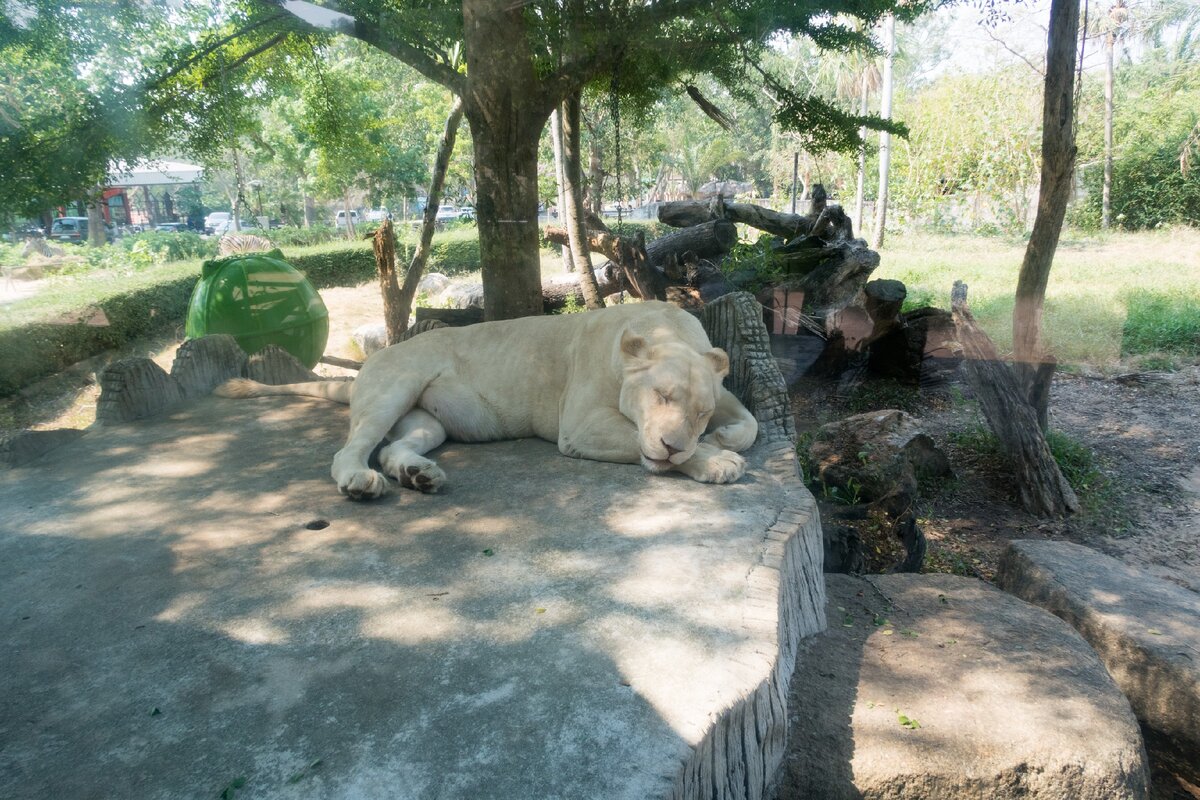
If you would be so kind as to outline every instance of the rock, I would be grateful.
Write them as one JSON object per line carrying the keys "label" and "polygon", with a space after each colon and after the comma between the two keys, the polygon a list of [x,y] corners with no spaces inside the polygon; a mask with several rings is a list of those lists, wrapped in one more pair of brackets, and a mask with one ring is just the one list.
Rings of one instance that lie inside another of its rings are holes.
{"label": "rock", "polygon": [[179,347],[172,365],[171,375],[178,383],[185,397],[195,397],[209,394],[214,387],[232,378],[243,375],[249,358],[230,334],[215,334],[187,340]]}
{"label": "rock", "polygon": [[1068,798],[1102,800],[1147,797],[1147,767],[1140,731],[1128,704],[1084,639],[1059,619],[977,580],[945,575],[894,575],[868,579],[827,575],[829,630],[802,643],[789,696],[789,748],[778,784],[777,798],[967,800],[971,798]]}
{"label": "rock", "polygon": [[155,416],[184,399],[182,388],[176,381],[152,360],[145,358],[131,358],[118,361],[107,367],[100,375],[101,394],[97,404],[97,424],[123,422]]}
{"label": "rock", "polygon": [[482,309],[484,302],[483,288],[481,284],[467,284],[469,285],[453,286],[444,291],[439,299],[450,309]]}
{"label": "rock", "polygon": [[916,493],[918,479],[948,476],[952,474],[948,460],[929,436],[922,432],[916,420],[907,413],[897,410],[882,410],[848,417],[821,427],[810,448],[810,457],[817,467],[816,476],[824,485],[854,492],[862,502],[870,502],[896,495],[912,496]]}
{"label": "rock", "polygon": [[276,345],[267,345],[263,349],[249,357],[245,372],[245,377],[268,385],[280,385],[324,380],[309,370],[287,351]]}
{"label": "rock", "polygon": [[872,343],[868,363],[870,370],[877,375],[917,383],[926,388],[944,385],[952,380],[961,362],[961,347],[957,341],[957,333],[950,313],[939,308],[925,307],[901,315],[902,325],[891,330]]}
{"label": "rock", "polygon": [[52,430],[29,430],[21,431],[0,441],[0,465],[11,467],[22,466],[59,447],[74,442],[86,432],[79,429],[54,429]]}
{"label": "rock", "polygon": [[368,357],[379,350],[387,346],[387,330],[385,322],[363,324],[352,332],[352,338],[364,355]]}
{"label": "rock", "polygon": [[1093,647],[1131,703],[1136,715],[1150,728],[1168,737],[1194,767],[1193,779],[1200,778],[1200,680],[1200,596],[1092,549],[1068,542],[1020,540],[1011,542],[999,565],[998,582],[1004,589],[1061,617],[1077,629]]}
{"label": "rock", "polygon": [[418,283],[417,292],[423,294],[430,296],[440,295],[450,285],[450,281],[449,277],[441,273],[432,272],[423,276]]}

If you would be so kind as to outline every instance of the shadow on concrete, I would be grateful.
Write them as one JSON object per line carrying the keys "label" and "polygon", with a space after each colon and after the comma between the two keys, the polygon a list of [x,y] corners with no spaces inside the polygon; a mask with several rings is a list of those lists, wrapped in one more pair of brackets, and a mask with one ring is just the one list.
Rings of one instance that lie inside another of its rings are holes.
{"label": "shadow on concrete", "polygon": [[4,651],[0,658],[0,795],[13,798],[215,796],[239,777],[254,797],[644,797],[664,794],[715,713],[736,702],[762,680],[761,646],[742,625],[745,576],[761,548],[770,479],[714,488],[629,467],[566,459],[542,441],[446,446],[437,457],[452,479],[445,496],[424,496],[398,489],[377,504],[355,504],[338,497],[327,467],[344,434],[345,410],[303,401],[205,401],[157,421],[94,431],[77,445],[0,478],[0,587]]}

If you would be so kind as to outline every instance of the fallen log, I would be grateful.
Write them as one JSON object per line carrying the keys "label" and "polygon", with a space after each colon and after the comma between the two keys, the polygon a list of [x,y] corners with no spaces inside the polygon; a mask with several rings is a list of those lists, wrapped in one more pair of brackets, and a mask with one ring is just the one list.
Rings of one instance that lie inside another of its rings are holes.
{"label": "fallen log", "polygon": [[[814,206],[814,215],[810,216],[784,213],[750,203],[726,203],[719,198],[709,202],[689,201],[677,201],[660,204],[658,211],[658,221],[673,227],[688,228],[715,220],[722,219],[735,223],[745,224],[789,241],[797,237],[815,234],[827,239],[853,239],[853,225],[840,206],[821,203]],[[819,230],[816,225],[823,217],[824,221]]]}

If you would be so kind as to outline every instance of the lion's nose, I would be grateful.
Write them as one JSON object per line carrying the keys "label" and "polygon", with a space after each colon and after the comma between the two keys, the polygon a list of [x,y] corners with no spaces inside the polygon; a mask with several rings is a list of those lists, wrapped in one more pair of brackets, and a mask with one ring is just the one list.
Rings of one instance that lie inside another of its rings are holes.
{"label": "lion's nose", "polygon": [[666,450],[669,458],[677,453],[681,452],[681,450],[670,445],[664,440],[660,440],[663,446]]}

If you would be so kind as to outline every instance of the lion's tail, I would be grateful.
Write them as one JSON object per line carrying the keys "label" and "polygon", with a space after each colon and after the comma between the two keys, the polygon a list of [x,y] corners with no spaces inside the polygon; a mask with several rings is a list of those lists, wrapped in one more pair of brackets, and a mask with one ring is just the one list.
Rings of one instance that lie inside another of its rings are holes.
{"label": "lion's tail", "polygon": [[271,385],[241,378],[234,378],[214,388],[213,394],[229,398],[246,398],[273,395],[287,395],[313,397],[345,404],[350,404],[354,381],[346,380],[330,380],[280,385]]}

